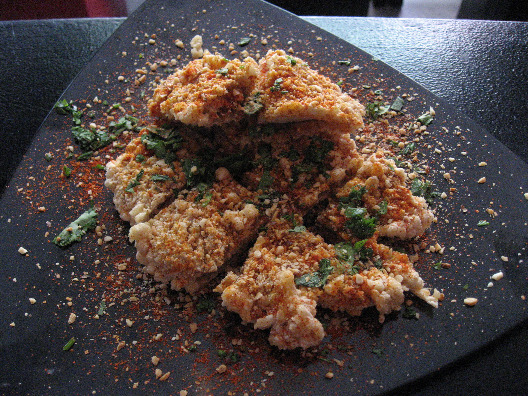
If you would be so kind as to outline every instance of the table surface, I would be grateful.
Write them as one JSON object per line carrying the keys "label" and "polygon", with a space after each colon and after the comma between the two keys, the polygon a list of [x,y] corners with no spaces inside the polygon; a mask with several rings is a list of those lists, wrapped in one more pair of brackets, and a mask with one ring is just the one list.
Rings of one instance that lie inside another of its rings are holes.
{"label": "table surface", "polygon": [[[304,17],[307,21],[335,34],[389,64],[447,101],[481,125],[528,163],[528,23],[452,20],[368,18],[350,17]],[[0,136],[0,146],[8,148],[0,158],[0,193],[8,181],[39,126],[57,99],[82,67],[120,24],[123,18],[98,19],[0,22],[0,62],[2,69],[0,76],[0,117],[3,121]],[[400,392],[418,394],[489,394],[493,392],[504,394],[526,394],[528,390],[528,358],[528,323],[523,323],[484,349]]]}

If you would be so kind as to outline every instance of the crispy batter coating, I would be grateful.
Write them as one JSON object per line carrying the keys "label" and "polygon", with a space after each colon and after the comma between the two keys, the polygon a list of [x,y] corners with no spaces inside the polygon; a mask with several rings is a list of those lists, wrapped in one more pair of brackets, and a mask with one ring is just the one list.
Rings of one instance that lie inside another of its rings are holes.
{"label": "crispy batter coating", "polygon": [[[387,201],[387,213],[379,217],[379,222],[376,228],[379,235],[393,238],[408,239],[422,235],[434,220],[434,215],[428,206],[424,198],[415,196],[411,192],[405,185],[406,176],[404,170],[396,167],[394,161],[384,157],[383,153],[379,152],[370,156],[359,169],[355,177],[348,181],[337,193],[338,198],[347,197],[352,190],[356,190],[362,187],[367,188],[362,200],[370,214],[375,215],[383,202]],[[347,239],[343,232],[346,219],[337,201],[332,201],[328,207],[320,216],[321,223],[335,231],[342,234],[342,238]]]}
{"label": "crispy batter coating", "polygon": [[[271,328],[269,339],[270,343],[282,349],[306,348],[319,344],[324,336],[324,331],[320,322],[315,318],[316,308],[316,299],[321,290],[317,288],[298,289],[295,283],[295,278],[306,273],[317,271],[320,259],[332,256],[332,248],[321,237],[309,232],[291,232],[292,222],[280,217],[271,222],[266,233],[260,235],[250,252],[240,275],[229,273],[216,290],[222,293],[223,304],[228,310],[238,313],[245,322],[254,323],[255,328],[262,329]],[[297,220],[300,224],[300,217],[296,216]]]}
{"label": "crispy batter coating", "polygon": [[213,55],[206,53],[203,58],[194,60],[186,66],[170,76],[157,87],[152,98],[148,103],[150,113],[155,117],[173,121],[179,121],[185,124],[209,127],[215,125],[237,121],[244,117],[243,105],[246,98],[252,90],[257,74],[257,64],[252,58],[248,58],[243,61],[237,59],[229,60],[220,55]]}
{"label": "crispy batter coating", "polygon": [[403,239],[408,239],[422,235],[432,223],[434,216],[424,198],[413,195],[405,185],[406,176],[404,170],[396,167],[394,161],[386,158],[382,152],[377,152],[369,157],[352,180],[338,193],[338,197],[348,193],[347,189],[354,185],[364,185],[368,191],[363,198],[367,209],[374,211],[384,199],[388,203],[387,214],[381,217],[378,229],[380,236],[384,236]]}
{"label": "crispy batter coating", "polygon": [[148,222],[138,224],[130,229],[129,239],[135,242],[138,261],[145,266],[145,271],[153,275],[155,280],[170,284],[173,289],[178,290],[184,288],[190,292],[198,291],[204,280],[213,276],[223,267],[225,263],[244,251],[250,241],[255,238],[263,218],[255,206],[245,202],[253,198],[253,194],[233,180],[226,169],[220,168],[217,172],[218,181],[209,190],[210,195],[199,196],[199,192],[195,189],[187,193],[182,192],[178,198]]}
{"label": "crispy batter coating", "polygon": [[295,121],[318,120],[331,124],[337,124],[345,127],[349,133],[363,126],[364,107],[356,100],[341,92],[341,89],[328,78],[311,69],[304,61],[298,58],[287,56],[285,52],[281,50],[269,51],[259,64],[259,74],[253,95],[260,92],[260,99],[265,108],[259,114],[259,122],[264,123],[291,122]]}
{"label": "crispy batter coating", "polygon": [[244,180],[251,189],[271,190],[287,196],[300,212],[304,212],[329,196],[331,189],[342,184],[346,177],[355,174],[362,163],[362,158],[357,152],[354,140],[348,135],[336,135],[332,133],[333,129],[316,122],[267,125],[265,130],[261,130],[256,150],[256,168],[246,173]]}
{"label": "crispy batter coating", "polygon": [[122,219],[131,223],[131,225],[147,221],[154,212],[168,199],[173,195],[173,190],[182,188],[186,181],[179,162],[175,162],[172,167],[167,164],[163,160],[156,157],[142,145],[140,137],[131,141],[127,146],[124,153],[114,160],[107,163],[106,168],[106,177],[105,186],[114,193],[113,202]]}
{"label": "crispy batter coating", "polygon": [[375,236],[367,242],[365,247],[372,249],[372,256],[366,264],[360,262],[357,270],[351,272],[348,266],[343,268],[342,264],[338,264],[324,287],[324,291],[320,296],[318,302],[321,306],[336,311],[344,311],[355,316],[359,316],[366,307],[375,306],[379,313],[379,321],[383,322],[386,315],[394,311],[399,311],[404,301],[404,291],[410,291],[434,307],[438,307],[438,297],[431,295],[429,290],[424,287],[424,282],[414,268],[407,255],[393,250],[387,246],[378,243]]}

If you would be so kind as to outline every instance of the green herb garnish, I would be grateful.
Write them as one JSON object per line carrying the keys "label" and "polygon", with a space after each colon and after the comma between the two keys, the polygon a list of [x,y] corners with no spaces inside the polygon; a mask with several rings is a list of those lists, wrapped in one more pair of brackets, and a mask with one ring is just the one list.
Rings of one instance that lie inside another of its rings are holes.
{"label": "green herb garnish", "polygon": [[295,66],[297,64],[297,60],[291,57],[292,56],[287,56],[287,61],[293,66]]}
{"label": "green herb garnish", "polygon": [[273,184],[274,180],[274,179],[271,175],[269,170],[265,169],[260,179],[258,187],[259,190],[267,190]]}
{"label": "green herb garnish", "polygon": [[54,157],[53,154],[49,153],[45,153],[44,157],[46,161],[50,162]]}
{"label": "green herb garnish", "polygon": [[83,153],[78,156],[77,155],[77,160],[80,161],[86,160],[90,158],[93,154],[93,151],[88,151],[84,153]]}
{"label": "green herb garnish", "polygon": [[368,217],[367,209],[363,208],[357,208],[347,207],[345,210],[345,215],[348,219],[345,224],[345,227],[355,236],[360,239],[367,239],[371,237],[374,233],[376,229],[377,219],[373,217]]}
{"label": "green herb garnish", "polygon": [[385,106],[384,106],[382,102],[371,102],[373,103],[368,103],[365,108],[366,108],[366,115],[372,120],[377,120],[379,116],[384,115],[382,114],[388,113],[387,112],[389,108]]}
{"label": "green herb garnish", "polygon": [[428,204],[432,205],[434,198],[440,195],[438,192],[433,191],[433,185],[428,181],[422,181],[418,179],[414,179],[411,184],[411,188],[410,188],[412,195],[424,197]]}
{"label": "green herb garnish", "polygon": [[63,351],[66,351],[70,350],[73,346],[75,344],[76,340],[73,336],[63,347]]}
{"label": "green herb garnish", "polygon": [[427,126],[431,124],[434,118],[430,113],[426,113],[417,118],[417,121],[421,123],[422,125]]}
{"label": "green herb garnish", "polygon": [[239,46],[242,47],[246,46],[247,45],[251,42],[251,38],[247,37],[245,37],[241,39],[240,40],[238,43]]}
{"label": "green herb garnish", "polygon": [[85,212],[80,216],[73,222],[68,225],[58,236],[53,239],[53,243],[60,247],[64,247],[68,246],[74,242],[80,241],[82,236],[86,234],[86,232],[95,228],[97,221],[97,212],[93,207]]}
{"label": "green herb garnish", "polygon": [[176,152],[180,149],[183,140],[178,131],[174,128],[171,129],[157,128],[155,129],[149,129],[149,133],[142,135],[141,140],[144,146],[149,150],[153,151],[155,156],[164,160],[167,164],[171,165],[177,158]]}
{"label": "green herb garnish", "polygon": [[158,174],[154,174],[151,176],[151,180],[155,182],[164,182],[170,180],[170,176]]}
{"label": "green herb garnish", "polygon": [[478,222],[477,225],[477,226],[482,227],[488,226],[490,223],[488,221],[482,220]]}
{"label": "green herb garnish", "polygon": [[350,60],[341,60],[337,62],[339,63],[337,64],[341,65],[350,66],[351,62]]}
{"label": "green herb garnish", "polygon": [[402,314],[402,317],[406,319],[418,319],[416,310],[412,307],[408,306],[406,306]]}
{"label": "green herb garnish", "polygon": [[407,155],[411,153],[415,150],[416,146],[414,142],[408,144],[398,153],[401,155]]}
{"label": "green herb garnish", "polygon": [[107,307],[105,302],[104,300],[100,302],[99,308],[97,314],[97,315],[102,316],[105,312]]}
{"label": "green herb garnish", "polygon": [[221,68],[217,70],[216,73],[219,74],[224,75],[222,76],[227,76],[229,71],[228,68]]}
{"label": "green herb garnish", "polygon": [[260,92],[256,92],[256,93],[250,96],[248,100],[244,105],[244,112],[248,115],[253,115],[259,112],[263,107],[260,97],[262,93]]}
{"label": "green herb garnish", "polygon": [[277,78],[274,82],[273,86],[271,88],[270,86],[270,91],[273,92],[280,91],[281,89],[281,85],[283,81],[283,79],[281,78]]}
{"label": "green herb garnish", "polygon": [[390,108],[390,110],[395,110],[393,111],[401,112],[405,103],[405,102],[402,98],[398,96],[391,105]]}
{"label": "green herb garnish", "polygon": [[313,273],[305,274],[295,280],[295,284],[299,286],[314,287],[323,287],[326,283],[330,274],[332,273],[334,269],[329,258],[324,258],[319,261],[319,267],[318,271]]}
{"label": "green herb garnish", "polygon": [[133,180],[130,182],[125,191],[131,193],[135,192],[134,191],[134,188],[140,184],[140,180],[141,180],[144,174],[144,170],[142,169],[141,169]]}
{"label": "green herb garnish", "polygon": [[145,156],[144,156],[141,154],[137,154],[135,158],[135,161],[139,163],[143,163],[141,162],[145,161]]}
{"label": "green herb garnish", "polygon": [[63,167],[63,175],[67,178],[69,178],[71,175],[72,170],[67,166],[65,164]]}
{"label": "green herb garnish", "polygon": [[383,355],[384,354],[382,349],[376,348],[375,348],[370,351],[378,357],[381,358]]}

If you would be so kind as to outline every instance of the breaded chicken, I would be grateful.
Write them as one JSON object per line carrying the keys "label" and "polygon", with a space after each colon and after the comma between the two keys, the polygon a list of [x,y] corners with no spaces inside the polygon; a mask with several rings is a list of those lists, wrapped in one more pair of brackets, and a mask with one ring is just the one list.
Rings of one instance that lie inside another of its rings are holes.
{"label": "breaded chicken", "polygon": [[153,213],[168,199],[173,196],[173,191],[181,189],[185,184],[185,178],[180,163],[176,161],[170,165],[163,160],[155,156],[143,144],[140,138],[135,138],[127,146],[124,154],[106,164],[106,177],[105,186],[114,193],[113,202],[122,219],[130,222],[131,225],[147,221]]}
{"label": "breaded chicken", "polygon": [[169,284],[175,290],[185,289],[190,293],[198,291],[204,282],[214,276],[230,260],[247,248],[247,244],[255,238],[263,218],[256,206],[246,202],[254,199],[254,194],[235,182],[225,168],[219,168],[216,173],[217,181],[208,190],[201,192],[196,189],[189,191],[183,190],[176,200],[162,210],[148,222],[137,224],[130,229],[129,239],[135,242],[138,261],[145,266],[145,271],[153,275],[155,280]]}
{"label": "breaded chicken", "polygon": [[[376,229],[379,235],[393,238],[408,239],[422,235],[431,224],[434,219],[434,215],[428,206],[424,198],[412,195],[411,191],[406,187],[405,182],[406,175],[403,169],[397,168],[393,160],[385,158],[382,152],[377,152],[369,157],[359,169],[355,177],[346,183],[337,193],[338,201],[332,201],[320,218],[321,222],[335,231],[339,232],[346,231],[344,227],[346,220],[343,205],[351,197],[362,192],[357,205],[366,208],[370,216],[378,218]],[[380,213],[385,205],[386,213]]]}
{"label": "breaded chicken", "polygon": [[250,189],[275,192],[281,195],[286,195],[302,213],[330,195],[330,190],[342,184],[346,177],[355,174],[362,163],[362,159],[358,153],[353,139],[348,135],[332,135],[332,129],[324,129],[319,123],[310,122],[286,124],[272,124],[259,131],[256,151],[255,168],[245,174],[244,180]]}
{"label": "breaded chicken", "polygon": [[188,125],[203,126],[207,127],[241,120],[245,115],[243,107],[246,98],[253,89],[257,75],[257,64],[252,58],[248,58],[243,61],[237,59],[229,60],[220,55],[212,55],[207,53],[200,59],[196,59],[164,80],[156,89],[153,96],[148,105],[150,113],[154,117],[172,121],[178,121]]}
{"label": "breaded chicken", "polygon": [[[438,307],[438,294],[432,295],[429,290],[424,287],[424,282],[415,270],[407,255],[393,250],[387,246],[377,243],[375,236],[369,240],[363,245],[362,249],[368,249],[370,257],[356,260],[352,266],[349,260],[343,261],[343,257],[355,244],[345,242],[334,246],[339,263],[329,277],[318,302],[321,306],[336,311],[344,311],[355,316],[359,316],[366,307],[375,306],[379,313],[379,321],[383,322],[386,315],[394,311],[399,311],[404,301],[404,291],[410,291],[434,307]],[[355,254],[362,256],[361,250]],[[348,244],[348,249],[342,246]]]}
{"label": "breaded chicken", "polygon": [[[222,292],[223,305],[229,310],[238,313],[244,322],[254,323],[254,328],[261,329],[271,328],[269,342],[281,349],[307,348],[319,344],[324,336],[323,326],[315,317],[317,295],[321,293],[321,289],[297,288],[295,278],[318,270],[320,260],[333,255],[331,246],[325,243],[322,238],[307,231],[293,232],[294,226],[291,220],[279,217],[269,224],[266,233],[260,235],[250,252],[240,275],[229,273],[215,291]],[[295,222],[300,225],[300,216],[294,216]]]}
{"label": "breaded chicken", "polygon": [[363,126],[364,107],[356,100],[343,93],[338,85],[332,83],[330,79],[313,70],[301,59],[289,56],[282,50],[268,52],[264,58],[259,62],[259,74],[252,97],[257,96],[264,107],[258,115],[259,123],[279,123],[312,120],[324,121],[325,123],[338,125],[350,133]]}

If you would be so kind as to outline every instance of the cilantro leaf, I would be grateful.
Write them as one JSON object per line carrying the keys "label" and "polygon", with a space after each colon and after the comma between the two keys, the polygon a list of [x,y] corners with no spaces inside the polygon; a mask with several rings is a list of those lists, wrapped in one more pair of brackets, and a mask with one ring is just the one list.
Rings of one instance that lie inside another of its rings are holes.
{"label": "cilantro leaf", "polygon": [[334,269],[329,258],[324,258],[319,261],[319,268],[317,272],[305,274],[295,280],[295,284],[299,286],[314,287],[323,287],[326,283],[330,274],[332,273]]}
{"label": "cilantro leaf", "polygon": [[417,121],[421,123],[422,125],[426,126],[430,125],[433,121],[434,117],[429,113],[426,113],[417,118]]}
{"label": "cilantro leaf", "polygon": [[259,112],[263,107],[260,97],[262,93],[260,92],[256,92],[256,93],[250,96],[244,105],[244,112],[248,115],[253,115]]}
{"label": "cilantro leaf", "polygon": [[86,232],[95,228],[97,221],[97,212],[93,207],[85,212],[74,221],[67,226],[58,236],[54,238],[53,243],[60,247],[64,247],[68,246],[73,243],[80,241],[82,236],[86,234]]}
{"label": "cilantro leaf", "polygon": [[402,98],[398,96],[391,105],[390,108],[390,110],[395,110],[393,111],[401,112],[405,103],[405,102]]}
{"label": "cilantro leaf", "polygon": [[140,184],[140,180],[141,180],[144,174],[144,171],[145,170],[141,169],[136,176],[129,184],[125,190],[127,192],[132,193],[134,192],[134,188]]}

